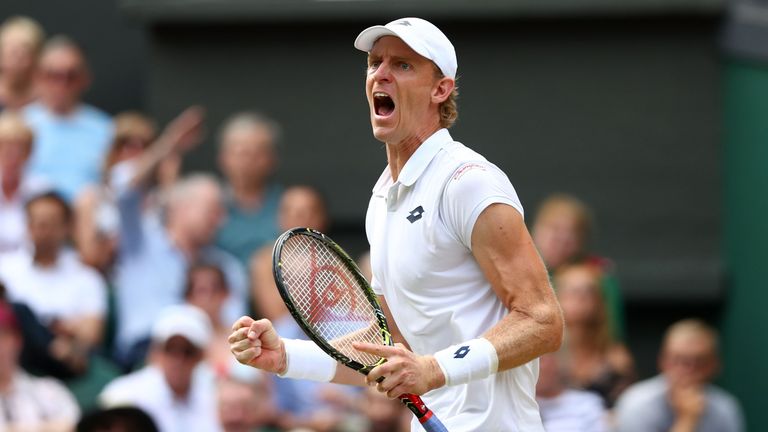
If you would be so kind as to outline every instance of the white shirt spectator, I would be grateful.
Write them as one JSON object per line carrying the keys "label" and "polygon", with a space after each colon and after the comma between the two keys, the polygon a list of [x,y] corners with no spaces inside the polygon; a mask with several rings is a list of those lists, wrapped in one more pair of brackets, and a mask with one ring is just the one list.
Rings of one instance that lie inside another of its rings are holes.
{"label": "white shirt spectator", "polygon": [[600,397],[590,392],[571,389],[567,389],[556,397],[550,398],[537,398],[541,416],[544,427],[547,432],[604,432],[608,430],[607,425],[606,411]]}
{"label": "white shirt spectator", "polygon": [[13,430],[41,430],[42,425],[55,423],[65,426],[75,424],[80,416],[80,410],[73,396],[61,383],[51,378],[35,378],[22,371],[18,371],[14,377],[9,391],[4,393],[0,392],[0,430],[4,431],[10,429],[9,425],[13,425]]}
{"label": "white shirt spectator", "polygon": [[69,319],[90,316],[105,316],[107,306],[105,281],[97,272],[81,262],[75,251],[67,249],[61,251],[56,264],[51,267],[40,267],[33,262],[32,250],[23,248],[18,251],[0,255],[0,279],[6,284],[10,300],[26,304],[44,323],[56,319]]}
{"label": "white shirt spectator", "polygon": [[215,432],[220,430],[216,408],[216,392],[214,376],[210,369],[203,364],[195,369],[189,394],[185,400],[177,399],[167,384],[161,371],[153,366],[148,366],[130,374],[119,378],[108,384],[99,397],[100,404],[106,408],[121,406],[135,406],[147,412],[153,419],[161,432],[179,432],[196,431]]}

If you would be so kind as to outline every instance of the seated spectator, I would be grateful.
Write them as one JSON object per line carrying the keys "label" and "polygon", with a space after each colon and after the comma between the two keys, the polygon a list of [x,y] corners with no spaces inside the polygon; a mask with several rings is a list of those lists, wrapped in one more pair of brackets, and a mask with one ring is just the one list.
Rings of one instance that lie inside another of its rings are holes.
{"label": "seated spectator", "polygon": [[218,266],[204,263],[192,265],[187,274],[186,288],[184,297],[187,303],[196,307],[205,312],[212,325],[213,335],[212,341],[206,352],[207,363],[212,367],[218,376],[225,376],[228,372],[229,367],[233,364],[233,359],[227,339],[231,331],[230,325],[223,323],[221,319],[223,306],[229,295],[229,289],[225,275]]}
{"label": "seated spectator", "polygon": [[76,429],[77,432],[159,432],[152,418],[146,413],[140,409],[133,407],[120,407],[116,408],[98,410],[87,414],[82,417],[78,423]]}
{"label": "seated spectator", "polygon": [[0,27],[0,112],[4,108],[17,111],[35,99],[34,78],[38,63],[38,58],[45,39],[45,32],[38,23],[29,17],[17,16],[6,19]]}
{"label": "seated spectator", "polygon": [[547,432],[603,432],[608,430],[607,413],[601,398],[594,393],[570,388],[567,383],[567,374],[560,353],[550,353],[540,357],[539,368],[539,376],[536,388],[536,397],[544,427]]}
{"label": "seated spectator", "polygon": [[620,287],[614,273],[613,263],[608,259],[591,254],[589,250],[590,238],[593,232],[593,220],[590,209],[582,202],[573,196],[562,194],[554,194],[544,200],[539,207],[532,228],[532,237],[548,269],[550,275],[554,275],[561,266],[578,262],[588,262],[602,268],[604,278],[601,282],[601,290],[607,306],[611,332],[616,340],[623,340],[625,332],[624,307]]}
{"label": "seated spectator", "polygon": [[[66,247],[71,225],[71,210],[65,201],[55,193],[47,193],[33,198],[26,205],[29,235],[31,247],[0,255],[0,277],[6,284],[10,299],[27,305],[44,324],[60,339],[73,342],[76,350],[89,352],[101,341],[103,325],[106,309],[106,290],[104,281],[98,273],[80,262],[76,252]],[[60,344],[61,349],[74,349],[72,344]]]}
{"label": "seated spectator", "polygon": [[96,108],[82,102],[80,98],[89,85],[91,78],[83,52],[75,42],[63,36],[55,36],[45,46],[41,57],[38,79],[39,100],[25,107],[23,114],[35,133],[35,142],[28,172],[48,181],[71,203],[85,185],[98,182],[106,153],[112,136],[112,124],[109,116]]}
{"label": "seated spectator", "polygon": [[139,370],[119,378],[108,384],[99,397],[102,407],[109,408],[124,406],[138,407],[150,415],[162,432],[198,431],[214,432],[220,430],[216,409],[214,374],[203,364],[204,352],[211,340],[211,328],[205,313],[191,305],[176,305],[163,310],[153,328],[150,364]]}
{"label": "seated spectator", "polygon": [[634,380],[634,367],[631,355],[624,345],[618,342],[613,338],[609,329],[606,306],[600,291],[601,269],[591,264],[572,264],[560,268],[554,278],[554,285],[562,308],[566,331],[565,343],[568,348],[568,376],[570,384],[577,388],[594,391],[602,397],[607,407],[612,407],[617,397]]}
{"label": "seated spectator", "polygon": [[660,375],[633,385],[621,396],[616,407],[617,432],[669,431],[674,432],[742,432],[745,427],[740,404],[733,396],[711,383],[719,370],[718,337],[715,330],[699,320],[689,319],[675,323],[667,330],[659,358]]}
{"label": "seated spectator", "polygon": [[47,182],[24,175],[24,169],[32,148],[33,134],[20,115],[7,111],[0,114],[0,252],[6,252],[16,250],[27,242],[26,217],[24,207],[25,202],[33,196],[43,192],[48,189]]}
{"label": "seated spectator", "polygon": [[282,189],[271,181],[276,165],[275,143],[278,133],[278,126],[272,121],[258,114],[244,111],[233,116],[225,123],[220,136],[219,165],[226,180],[225,203],[227,218],[217,237],[217,245],[236,256],[246,266],[252,254],[264,245],[274,240],[277,235],[277,211]]}
{"label": "seated spectator", "polygon": [[275,412],[269,380],[261,371],[234,362],[227,376],[219,379],[217,389],[217,403],[219,418],[223,432],[264,432],[278,430],[270,426],[274,423]]}
{"label": "seated spectator", "polygon": [[0,301],[0,405],[0,430],[17,431],[70,431],[79,417],[79,409],[74,398],[61,383],[51,378],[39,378],[30,376],[20,368],[18,361],[23,343],[18,323],[11,307],[6,303]]}
{"label": "seated spectator", "polygon": [[[117,251],[120,219],[116,201],[118,195],[138,191],[145,193],[144,201],[149,201],[148,193],[151,187],[158,186],[160,192],[170,188],[176,182],[182,154],[200,141],[203,116],[201,108],[191,107],[169,124],[160,137],[156,136],[156,128],[152,120],[137,112],[119,113],[115,118],[115,136],[106,158],[103,183],[90,185],[76,198],[75,241],[84,262],[106,273],[111,267]],[[144,202],[145,211],[156,211],[158,198],[154,196],[154,203]]]}
{"label": "seated spectator", "polygon": [[248,300],[246,273],[237,259],[210,244],[224,215],[221,203],[221,189],[215,178],[202,174],[195,174],[181,180],[171,189],[162,219],[151,213],[143,213],[143,193],[138,190],[119,196],[121,228],[118,260],[114,280],[118,321],[116,342],[117,360],[127,369],[144,359],[151,327],[163,308],[183,302],[187,271],[191,263],[204,262],[217,265],[225,274],[230,292],[222,311],[222,322],[232,322],[245,313]]}

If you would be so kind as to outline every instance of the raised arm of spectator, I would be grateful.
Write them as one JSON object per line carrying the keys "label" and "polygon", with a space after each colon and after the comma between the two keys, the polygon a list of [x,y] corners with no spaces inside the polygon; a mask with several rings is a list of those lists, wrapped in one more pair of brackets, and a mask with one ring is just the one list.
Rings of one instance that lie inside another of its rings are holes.
{"label": "raised arm of spectator", "polygon": [[126,176],[120,176],[112,181],[123,184],[112,184],[118,191],[124,188],[138,188],[146,185],[162,164],[171,158],[175,159],[181,154],[193,148],[199,143],[202,137],[203,129],[204,112],[202,108],[197,106],[192,106],[184,111],[169,124],[154,144],[148,147],[146,151],[142,153],[132,165],[130,174]]}

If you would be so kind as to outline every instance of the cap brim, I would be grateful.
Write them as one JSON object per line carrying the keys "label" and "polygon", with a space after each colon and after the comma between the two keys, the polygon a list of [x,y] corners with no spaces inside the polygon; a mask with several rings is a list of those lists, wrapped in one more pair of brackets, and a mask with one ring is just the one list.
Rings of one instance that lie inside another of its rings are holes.
{"label": "cap brim", "polygon": [[355,48],[365,52],[370,52],[373,46],[378,39],[384,36],[394,36],[399,37],[401,36],[386,27],[381,25],[377,25],[368,28],[364,30],[359,34],[354,43]]}

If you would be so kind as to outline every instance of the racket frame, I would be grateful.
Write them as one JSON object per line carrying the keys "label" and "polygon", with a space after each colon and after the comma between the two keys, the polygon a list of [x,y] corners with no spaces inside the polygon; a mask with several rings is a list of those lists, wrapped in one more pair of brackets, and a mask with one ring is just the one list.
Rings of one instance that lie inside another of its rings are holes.
{"label": "racket frame", "polygon": [[297,310],[294,300],[284,282],[280,257],[284,246],[289,238],[297,236],[307,236],[315,238],[327,246],[337,257],[341,259],[350,271],[358,284],[362,287],[366,299],[372,307],[382,339],[382,343],[389,346],[394,345],[388,327],[385,315],[378,302],[376,295],[353,259],[337,244],[323,233],[309,228],[300,227],[288,230],[279,237],[273,249],[273,270],[278,291],[292,316],[307,336],[333,358],[342,364],[366,375],[374,368],[383,363],[387,359],[381,358],[376,364],[366,365],[348,357],[335,348],[323,338],[317,336],[306,318]]}

